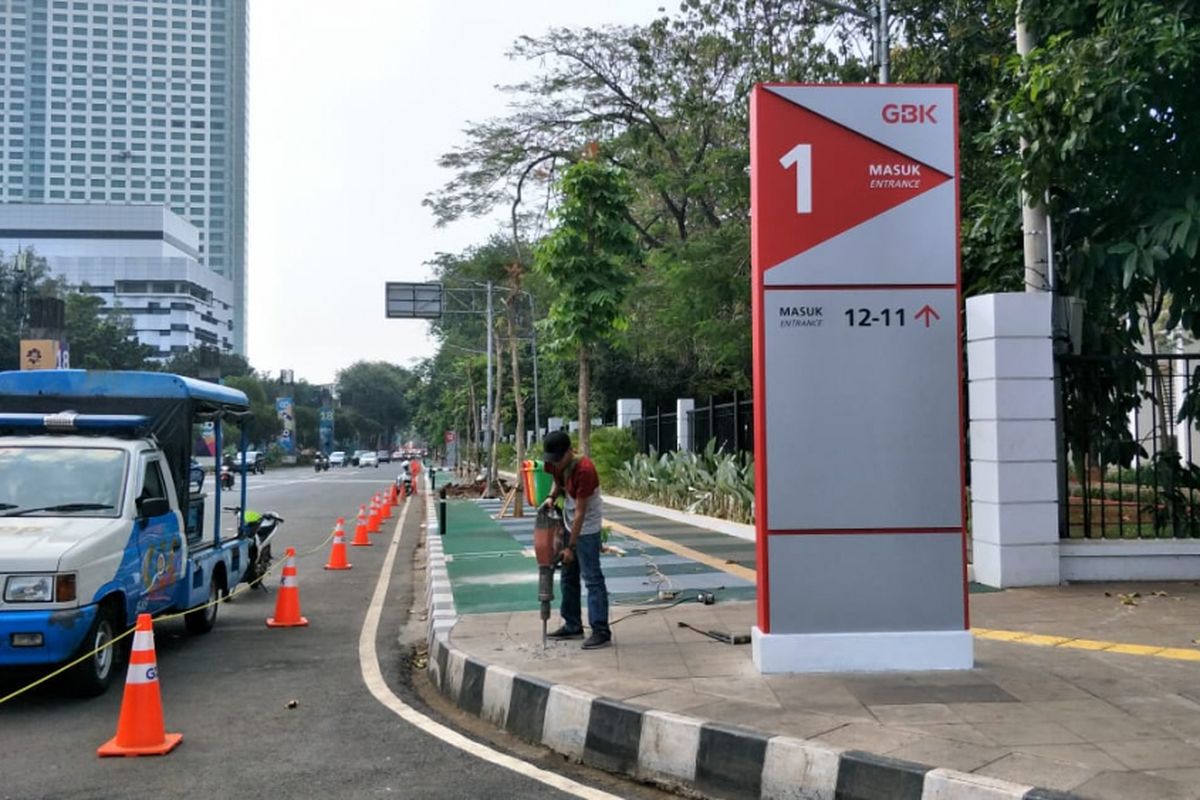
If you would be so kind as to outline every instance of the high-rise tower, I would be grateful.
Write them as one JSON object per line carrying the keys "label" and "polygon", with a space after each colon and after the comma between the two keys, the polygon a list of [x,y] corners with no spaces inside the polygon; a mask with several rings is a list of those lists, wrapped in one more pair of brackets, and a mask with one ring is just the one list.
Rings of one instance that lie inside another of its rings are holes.
{"label": "high-rise tower", "polygon": [[0,202],[143,204],[165,205],[200,229],[200,261],[231,280],[234,291],[233,349],[246,352],[247,0],[125,0],[119,3],[90,0],[0,0]]}

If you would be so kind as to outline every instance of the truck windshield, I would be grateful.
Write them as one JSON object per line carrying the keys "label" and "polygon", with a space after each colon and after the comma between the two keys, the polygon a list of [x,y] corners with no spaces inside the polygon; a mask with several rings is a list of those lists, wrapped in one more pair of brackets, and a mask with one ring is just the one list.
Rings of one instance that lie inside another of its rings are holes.
{"label": "truck windshield", "polygon": [[0,516],[60,516],[119,517],[124,484],[126,453],[121,449],[101,448],[37,446],[0,447]]}

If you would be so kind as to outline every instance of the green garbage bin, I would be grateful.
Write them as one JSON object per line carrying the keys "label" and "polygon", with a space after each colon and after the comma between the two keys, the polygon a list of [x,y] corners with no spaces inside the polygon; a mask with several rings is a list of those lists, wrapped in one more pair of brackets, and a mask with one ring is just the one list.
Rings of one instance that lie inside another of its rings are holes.
{"label": "green garbage bin", "polygon": [[532,506],[538,506],[549,496],[553,488],[553,477],[544,471],[542,460],[526,460],[523,464],[523,481],[526,501]]}

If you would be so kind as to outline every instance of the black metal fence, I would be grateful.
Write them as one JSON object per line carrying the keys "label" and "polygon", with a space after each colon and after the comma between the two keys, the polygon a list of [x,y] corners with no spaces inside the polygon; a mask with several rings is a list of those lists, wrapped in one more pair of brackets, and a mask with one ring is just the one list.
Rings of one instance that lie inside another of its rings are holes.
{"label": "black metal fence", "polygon": [[648,453],[652,449],[660,453],[682,449],[698,452],[704,451],[711,440],[715,440],[714,448],[728,452],[754,452],[753,400],[735,393],[729,402],[718,402],[711,395],[706,403],[686,413],[687,441],[679,442],[679,421],[676,413],[664,413],[661,408],[633,422],[633,431],[641,452]]}
{"label": "black metal fence", "polygon": [[1058,362],[1062,395],[1062,457],[1059,480],[1064,500],[1060,520],[1060,536],[1073,539],[1127,539],[1200,538],[1200,469],[1193,459],[1200,437],[1188,399],[1190,387],[1200,386],[1200,354],[1179,355],[1091,356],[1059,355]]}

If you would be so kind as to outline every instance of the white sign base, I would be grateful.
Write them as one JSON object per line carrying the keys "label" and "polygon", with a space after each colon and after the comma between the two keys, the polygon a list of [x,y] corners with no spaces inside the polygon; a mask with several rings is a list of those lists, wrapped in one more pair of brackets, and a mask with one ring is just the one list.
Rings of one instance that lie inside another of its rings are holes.
{"label": "white sign base", "polygon": [[973,637],[969,630],[858,633],[766,634],[757,626],[751,631],[753,660],[760,673],[855,672],[942,670],[963,670],[973,668]]}

